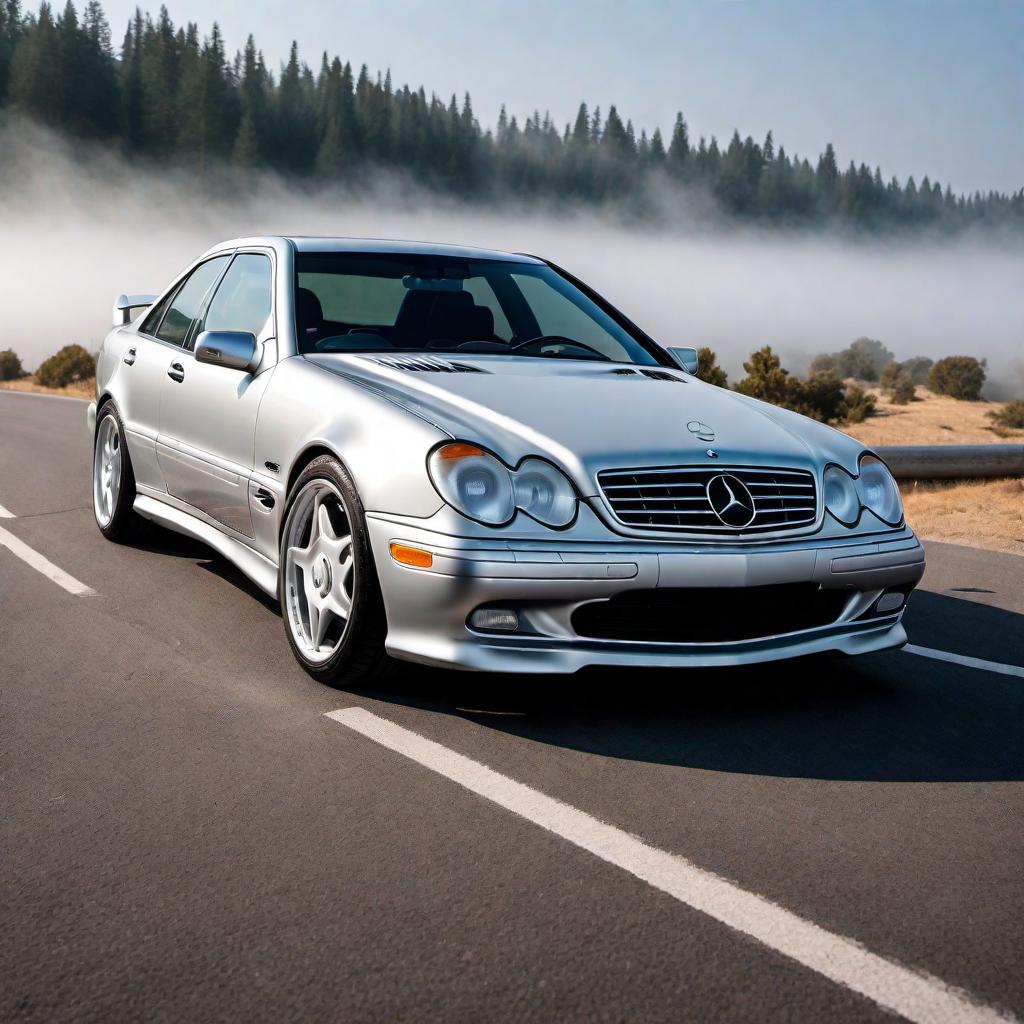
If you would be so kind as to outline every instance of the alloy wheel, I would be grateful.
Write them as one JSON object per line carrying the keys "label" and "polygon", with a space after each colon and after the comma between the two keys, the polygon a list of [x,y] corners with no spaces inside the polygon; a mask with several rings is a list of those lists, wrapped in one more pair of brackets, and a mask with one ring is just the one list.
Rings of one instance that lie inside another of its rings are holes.
{"label": "alloy wheel", "polygon": [[339,491],[328,480],[316,479],[306,484],[296,497],[289,514],[285,529],[284,560],[286,617],[293,639],[305,658],[314,663],[324,663],[336,652],[344,637],[351,617],[356,572],[349,514]]}

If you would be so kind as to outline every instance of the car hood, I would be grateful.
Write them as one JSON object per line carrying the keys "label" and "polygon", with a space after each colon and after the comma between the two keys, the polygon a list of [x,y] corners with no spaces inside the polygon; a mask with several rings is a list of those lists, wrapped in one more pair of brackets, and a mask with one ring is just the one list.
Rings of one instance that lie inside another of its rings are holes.
{"label": "car hood", "polygon": [[707,384],[680,371],[607,363],[520,357],[317,354],[305,357],[323,368],[373,390],[453,436],[488,447],[512,466],[530,454],[544,455],[561,465],[586,492],[594,493],[596,474],[603,469],[692,464],[755,465],[814,470],[830,460],[854,470],[862,445],[847,436],[797,414]]}

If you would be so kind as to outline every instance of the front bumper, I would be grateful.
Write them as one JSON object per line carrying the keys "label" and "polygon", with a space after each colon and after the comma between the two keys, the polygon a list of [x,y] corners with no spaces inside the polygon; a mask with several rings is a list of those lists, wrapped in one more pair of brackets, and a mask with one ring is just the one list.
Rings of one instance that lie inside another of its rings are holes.
{"label": "front bumper", "polygon": [[[388,619],[387,651],[395,657],[443,667],[526,673],[568,673],[591,665],[647,667],[742,665],[835,650],[850,655],[902,646],[907,639],[901,620],[905,605],[890,614],[872,614],[872,605],[888,588],[908,591],[920,581],[924,570],[924,550],[910,529],[844,541],[813,539],[761,547],[715,546],[630,541],[610,535],[607,541],[571,541],[557,534],[548,542],[459,538],[371,512],[367,522]],[[748,587],[807,582],[850,592],[839,617],[826,625],[780,634],[714,643],[601,640],[579,636],[572,626],[572,613],[585,602],[610,598],[629,589]],[[524,609],[525,631],[512,633],[483,632],[468,625],[473,610],[490,604]],[[428,569],[399,565],[389,553],[392,542],[431,551],[434,564]]]}

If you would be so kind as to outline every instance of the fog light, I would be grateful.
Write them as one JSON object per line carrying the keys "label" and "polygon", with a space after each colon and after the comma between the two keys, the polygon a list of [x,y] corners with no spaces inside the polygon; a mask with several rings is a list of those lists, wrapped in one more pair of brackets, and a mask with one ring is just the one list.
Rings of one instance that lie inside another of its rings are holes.
{"label": "fog light", "polygon": [[890,592],[883,595],[878,601],[876,607],[876,611],[880,614],[891,612],[896,610],[903,606],[905,599],[904,595],[899,592]]}
{"label": "fog light", "polygon": [[474,628],[482,630],[514,631],[519,628],[519,621],[517,612],[511,609],[491,608],[481,608],[474,611],[470,617],[470,625]]}
{"label": "fog light", "polygon": [[427,568],[432,567],[432,553],[422,549],[396,543],[390,543],[390,552],[393,559],[398,563],[414,567]]}

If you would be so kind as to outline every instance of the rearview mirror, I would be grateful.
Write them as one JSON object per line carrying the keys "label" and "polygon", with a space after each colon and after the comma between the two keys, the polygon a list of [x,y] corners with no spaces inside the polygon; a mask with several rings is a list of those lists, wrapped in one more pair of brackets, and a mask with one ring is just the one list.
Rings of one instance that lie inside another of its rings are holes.
{"label": "rearview mirror", "polygon": [[195,346],[194,355],[197,361],[239,370],[255,370],[257,349],[255,336],[248,332],[226,331],[204,331],[198,335]]}
{"label": "rearview mirror", "polygon": [[669,355],[678,366],[687,373],[692,375],[696,374],[698,367],[698,354],[696,349],[691,347],[675,347],[667,349]]}

